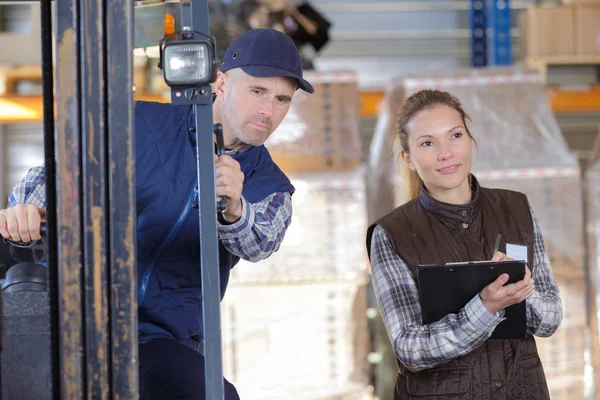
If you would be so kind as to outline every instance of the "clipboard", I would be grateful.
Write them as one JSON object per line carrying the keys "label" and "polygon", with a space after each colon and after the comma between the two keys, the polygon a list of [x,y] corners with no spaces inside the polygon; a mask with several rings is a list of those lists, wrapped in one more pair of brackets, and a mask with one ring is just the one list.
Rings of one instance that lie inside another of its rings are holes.
{"label": "clipboard", "polygon": [[[486,261],[482,262],[453,263],[438,265],[423,265],[418,267],[419,294],[423,325],[431,324],[440,320],[448,314],[456,314],[476,295],[486,286],[494,281],[503,273],[507,273],[510,277],[507,284],[518,282],[524,278],[525,272],[525,263],[521,261],[515,261],[495,262]],[[494,330],[491,339],[514,339],[526,337],[526,302],[522,302],[505,308],[504,320]]]}

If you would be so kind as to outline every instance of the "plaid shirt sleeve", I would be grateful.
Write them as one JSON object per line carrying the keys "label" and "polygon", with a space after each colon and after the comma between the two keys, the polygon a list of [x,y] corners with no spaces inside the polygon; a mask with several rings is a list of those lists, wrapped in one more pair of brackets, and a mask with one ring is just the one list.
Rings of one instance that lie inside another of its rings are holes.
{"label": "plaid shirt sleeve", "polygon": [[27,174],[13,189],[8,198],[8,207],[12,207],[18,204],[31,204],[39,208],[46,208],[46,189],[45,184],[46,180],[45,173],[45,168],[42,166],[30,168]]}
{"label": "plaid shirt sleeve", "polygon": [[530,209],[534,230],[534,261],[532,277],[534,281],[535,287],[534,293],[526,300],[527,324],[527,333],[542,337],[549,337],[557,330],[562,320],[562,306],[557,285],[552,272],[549,258],[545,250],[544,240],[541,233],[537,219],[532,209]]}
{"label": "plaid shirt sleeve", "polygon": [[399,257],[385,231],[381,226],[377,226],[374,231],[371,248],[372,281],[382,317],[395,353],[398,358],[409,370],[416,372],[434,367],[471,352],[483,344],[491,335],[496,326],[503,320],[503,311],[493,314],[486,310],[478,294],[457,314],[448,314],[440,321],[427,325],[422,325],[422,321],[418,290],[412,273],[404,261]]}
{"label": "plaid shirt sleeve", "polygon": [[255,262],[265,259],[278,250],[291,220],[292,210],[291,194],[283,192],[276,192],[258,203],[250,203],[242,197],[243,209],[242,218],[233,224],[218,224],[219,236],[224,246],[233,254],[247,261]]}
{"label": "plaid shirt sleeve", "polygon": [[[45,184],[46,180],[45,173],[45,168],[42,166],[31,168],[26,175],[13,189],[8,198],[8,207],[13,207],[19,204],[31,204],[39,208],[46,208],[46,189]],[[20,242],[6,241],[17,247],[29,247],[38,242],[36,241],[26,243]]]}

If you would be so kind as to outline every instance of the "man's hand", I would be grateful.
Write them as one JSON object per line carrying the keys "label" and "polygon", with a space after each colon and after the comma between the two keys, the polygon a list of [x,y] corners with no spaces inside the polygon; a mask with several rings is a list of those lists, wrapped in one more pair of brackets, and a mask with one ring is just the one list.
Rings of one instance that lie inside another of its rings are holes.
{"label": "man's hand", "polygon": [[[501,274],[496,280],[484,288],[480,293],[482,301],[487,310],[494,314],[499,311],[511,305],[520,303],[525,300],[533,294],[535,287],[529,268],[525,265],[525,274],[524,279],[515,283],[504,286],[509,279],[509,274]],[[509,258],[503,253],[497,251],[491,261],[499,262],[504,261],[515,261]]]}
{"label": "man's hand", "polygon": [[223,155],[219,157],[215,155],[215,161],[216,195],[219,197],[224,195],[227,199],[226,211],[222,213],[224,218],[228,223],[233,223],[239,220],[242,215],[242,205],[241,196],[245,177],[238,162],[228,155]]}
{"label": "man's hand", "polygon": [[19,204],[6,209],[0,210],[0,233],[5,239],[17,242],[29,242],[41,239],[40,230],[41,223],[45,221],[46,210],[30,205]]}

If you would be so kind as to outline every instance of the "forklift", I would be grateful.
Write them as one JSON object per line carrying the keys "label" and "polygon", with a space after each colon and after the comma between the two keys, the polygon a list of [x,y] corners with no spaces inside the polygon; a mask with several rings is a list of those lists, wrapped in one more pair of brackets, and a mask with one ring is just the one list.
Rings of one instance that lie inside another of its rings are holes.
{"label": "forklift", "polygon": [[[216,199],[213,154],[222,150],[220,127],[212,124],[212,94],[210,85],[214,80],[218,66],[215,41],[209,33],[208,0],[142,1],[39,0],[41,13],[44,144],[47,198],[46,223],[43,233],[43,244],[29,248],[17,248],[5,242],[0,244],[0,266],[4,266],[0,312],[0,393],[3,400],[66,399],[135,399],[139,397],[138,374],[135,169],[134,152],[133,49],[139,46],[159,45],[166,84],[171,88],[171,103],[192,105],[196,115],[198,184],[198,209],[201,253],[198,274],[212,285],[202,285],[205,369],[205,400],[223,399],[217,216],[222,199]],[[158,30],[155,21],[143,19],[150,15],[158,16]],[[162,21],[168,21],[169,30],[165,36]],[[26,1],[0,0],[0,4]]]}

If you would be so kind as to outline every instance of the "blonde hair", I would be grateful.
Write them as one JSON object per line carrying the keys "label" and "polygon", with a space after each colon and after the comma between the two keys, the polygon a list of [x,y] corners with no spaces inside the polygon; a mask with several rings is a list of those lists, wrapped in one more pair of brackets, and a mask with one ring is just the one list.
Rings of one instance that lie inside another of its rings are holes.
{"label": "blonde hair", "polygon": [[[408,143],[409,131],[408,133],[407,126],[417,113],[426,109],[440,105],[444,105],[452,108],[458,112],[461,117],[469,138],[477,145],[476,141],[471,134],[467,126],[466,120],[471,121],[469,115],[463,110],[461,102],[455,97],[447,92],[436,90],[422,90],[410,96],[404,103],[399,113],[397,121],[398,157],[403,151],[410,155]],[[416,198],[419,194],[421,186],[423,182],[416,171],[411,170],[404,162],[400,162],[403,181],[407,183],[409,195],[409,199]]]}

